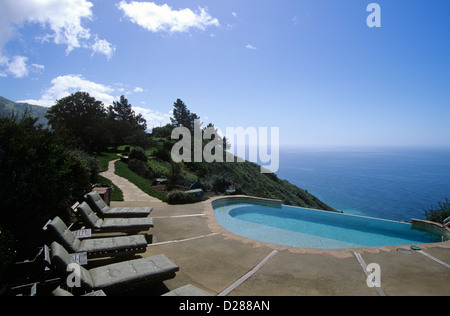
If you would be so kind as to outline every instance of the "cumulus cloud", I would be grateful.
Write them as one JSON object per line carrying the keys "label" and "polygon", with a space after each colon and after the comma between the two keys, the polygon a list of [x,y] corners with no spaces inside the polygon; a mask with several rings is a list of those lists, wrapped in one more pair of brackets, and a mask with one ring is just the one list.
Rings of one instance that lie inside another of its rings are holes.
{"label": "cumulus cloud", "polygon": [[[88,80],[80,75],[66,75],[57,77],[51,81],[51,87],[44,92],[40,99],[36,100],[35,99],[21,100],[16,102],[20,102],[49,107],[55,105],[57,100],[68,96],[73,93],[80,91],[86,92],[96,99],[103,102],[105,106],[111,105],[113,102],[118,100],[120,98],[115,94],[122,94],[123,89],[119,88],[115,88]],[[133,110],[137,113],[142,115],[147,121],[149,128],[162,125],[163,126],[170,123],[170,114],[156,111],[146,108],[133,106]],[[145,91],[140,87],[135,87],[133,91],[137,93]],[[116,84],[116,86],[121,86],[121,84]]]}
{"label": "cumulus cloud", "polygon": [[8,74],[16,78],[22,78],[28,76],[29,72],[37,73],[41,73],[45,70],[45,66],[43,65],[33,63],[30,67],[28,64],[28,58],[24,56],[19,56],[17,55],[11,58],[8,58],[4,56],[0,56],[0,67],[4,67],[3,71],[0,71],[0,77],[8,77]]}
{"label": "cumulus cloud", "polygon": [[249,44],[245,46],[246,48],[251,50],[255,50],[258,49],[254,46],[250,44]]}
{"label": "cumulus cloud", "polygon": [[0,33],[1,44],[5,44],[18,29],[26,23],[35,23],[39,24],[45,29],[49,29],[53,32],[44,36],[47,40],[51,38],[57,44],[66,44],[68,52],[76,48],[81,46],[80,40],[91,38],[90,30],[82,26],[82,19],[92,19],[92,13],[91,8],[93,4],[85,0],[57,0],[44,1],[24,0],[20,1],[14,0],[3,0],[1,6],[3,19],[2,26]]}
{"label": "cumulus cloud", "polygon": [[171,114],[167,113],[163,113],[149,109],[140,107],[137,107],[133,106],[133,110],[137,113],[142,114],[142,116],[146,119],[148,128],[151,129],[155,127],[164,126],[170,123],[171,122],[170,118]]}
{"label": "cumulus cloud", "polygon": [[116,49],[112,44],[105,40],[100,40],[97,35],[94,43],[92,46],[93,54],[98,53],[102,54],[106,56],[108,60],[112,57]]}
{"label": "cumulus cloud", "polygon": [[12,59],[7,61],[6,64],[6,72],[11,74],[16,78],[20,78],[24,77],[28,75],[28,69],[27,64],[28,58],[23,56],[14,56]]}
{"label": "cumulus cloud", "polygon": [[[40,37],[43,42],[52,41],[53,43],[67,46],[66,55],[76,48],[85,48],[92,49],[94,53],[100,53],[106,55],[109,59],[115,51],[112,45],[105,40],[98,39],[98,35],[92,36],[90,29],[83,25],[83,21],[91,21],[93,18],[92,8],[93,4],[86,0],[48,0],[44,1],[28,0],[2,0],[0,3],[0,12],[2,12],[2,19],[0,19],[0,58],[5,55],[3,48],[6,43],[14,37],[20,35],[20,30],[23,26],[32,24],[39,25],[45,33]],[[15,56],[12,62],[24,62],[24,56]],[[26,75],[25,71],[19,72],[18,75]]]}
{"label": "cumulus cloud", "polygon": [[51,81],[52,86],[48,89],[47,89],[39,100],[23,100],[18,102],[22,102],[49,107],[53,106],[57,100],[68,96],[73,93],[80,91],[88,92],[93,97],[101,101],[106,105],[113,104],[111,103],[117,99],[112,95],[115,91],[114,89],[108,86],[90,81],[84,78],[80,75],[67,75],[65,76],[59,76]]}
{"label": "cumulus cloud", "polygon": [[192,28],[204,29],[209,26],[220,26],[218,19],[212,17],[205,8],[199,8],[200,13],[194,13],[192,10],[188,9],[175,10],[166,4],[158,5],[153,2],[141,2],[133,1],[129,3],[125,1],[121,1],[118,6],[130,20],[147,30],[153,32],[158,32],[162,31],[171,32],[185,32]]}

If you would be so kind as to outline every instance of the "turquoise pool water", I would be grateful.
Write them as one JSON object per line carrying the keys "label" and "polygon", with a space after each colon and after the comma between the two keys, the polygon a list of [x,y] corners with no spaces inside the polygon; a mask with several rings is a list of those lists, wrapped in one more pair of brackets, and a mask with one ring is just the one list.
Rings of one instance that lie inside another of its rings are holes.
{"label": "turquoise pool water", "polygon": [[321,211],[287,206],[282,205],[280,209],[266,206],[240,203],[241,204],[221,205],[214,207],[215,217],[219,224],[229,231],[246,238],[269,243],[302,248],[332,249],[405,245],[437,242],[440,241],[440,236],[412,229],[412,224],[366,217]]}

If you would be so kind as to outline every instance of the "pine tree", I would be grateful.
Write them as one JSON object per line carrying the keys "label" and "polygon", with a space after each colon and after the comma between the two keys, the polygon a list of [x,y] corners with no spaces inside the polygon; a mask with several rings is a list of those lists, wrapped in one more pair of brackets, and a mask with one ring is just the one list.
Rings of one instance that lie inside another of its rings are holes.
{"label": "pine tree", "polygon": [[147,128],[147,124],[146,121],[141,114],[137,115],[128,101],[123,94],[118,102],[114,101],[112,106],[109,106],[108,111],[108,117],[110,121],[110,129],[114,138],[114,146],[116,146],[128,143],[132,145],[146,146],[142,144],[138,144],[140,139],[145,138],[144,135]]}
{"label": "pine tree", "polygon": [[173,116],[171,120],[173,126],[177,127],[181,126],[189,128],[190,124],[189,120],[191,115],[190,111],[187,108],[187,107],[182,100],[178,99],[177,100],[174,104]]}
{"label": "pine tree", "polygon": [[182,100],[178,99],[177,100],[174,104],[173,117],[171,117],[171,122],[174,127],[178,127],[182,126],[188,128],[193,134],[195,126],[194,121],[200,119],[200,117],[194,113],[191,113],[190,111]]}

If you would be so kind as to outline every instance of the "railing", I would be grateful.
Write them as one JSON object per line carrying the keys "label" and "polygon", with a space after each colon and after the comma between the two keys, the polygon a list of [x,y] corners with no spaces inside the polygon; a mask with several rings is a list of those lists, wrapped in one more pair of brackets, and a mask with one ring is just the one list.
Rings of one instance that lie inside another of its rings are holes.
{"label": "railing", "polygon": [[442,239],[444,241],[446,241],[446,227],[450,225],[450,217],[449,217],[445,219],[443,223],[443,232],[442,230],[443,234]]}

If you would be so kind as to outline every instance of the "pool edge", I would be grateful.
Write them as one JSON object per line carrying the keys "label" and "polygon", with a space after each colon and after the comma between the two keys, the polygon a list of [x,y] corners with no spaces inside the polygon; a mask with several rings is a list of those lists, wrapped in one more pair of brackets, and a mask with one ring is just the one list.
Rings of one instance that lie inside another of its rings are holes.
{"label": "pool edge", "polygon": [[[346,258],[354,256],[354,252],[363,253],[375,253],[396,251],[397,249],[412,246],[410,245],[382,246],[374,247],[351,248],[333,249],[301,248],[268,243],[254,240],[240,236],[229,231],[222,227],[217,221],[215,217],[213,206],[219,203],[226,203],[228,199],[234,202],[242,201],[246,201],[264,205],[272,205],[281,209],[282,201],[242,195],[233,196],[215,197],[203,202],[204,208],[203,214],[206,214],[208,227],[212,233],[220,233],[225,239],[229,239],[239,241],[245,244],[252,244],[254,248],[266,247],[279,251],[286,250],[292,253],[309,254],[328,254],[338,258]],[[450,241],[445,242],[418,244],[413,244],[425,249],[438,247],[450,249]]]}

